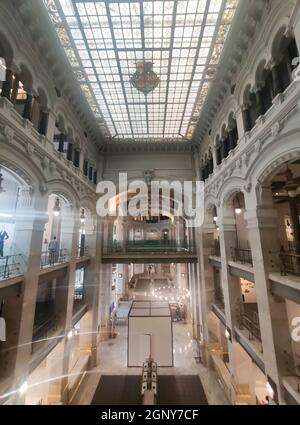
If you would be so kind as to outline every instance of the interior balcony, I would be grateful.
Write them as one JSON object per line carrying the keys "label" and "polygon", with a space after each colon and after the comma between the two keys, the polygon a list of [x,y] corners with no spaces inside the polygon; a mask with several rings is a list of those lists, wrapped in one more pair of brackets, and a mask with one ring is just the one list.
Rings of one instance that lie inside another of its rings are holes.
{"label": "interior balcony", "polygon": [[0,258],[0,281],[22,275],[24,273],[26,264],[24,259],[22,255],[20,254],[16,254],[18,255],[7,255],[5,256]]}
{"label": "interior balcony", "polygon": [[33,330],[31,346],[31,358],[29,367],[29,371],[33,371],[57,345],[64,337],[64,328],[59,314],[55,310],[55,304],[53,301],[37,302],[36,305],[36,309]]}
{"label": "interior balcony", "polygon": [[53,254],[49,253],[49,251],[43,251],[41,255],[41,269],[43,269],[47,267],[51,267],[57,265],[68,262],[69,260],[69,255],[66,249],[59,249],[59,251],[58,252]]}
{"label": "interior balcony", "polygon": [[196,251],[193,244],[189,244],[185,241],[181,241],[181,242],[169,240],[168,241],[162,240],[140,240],[138,241],[129,241],[123,242],[115,241],[104,248],[104,252],[102,255],[102,263],[116,263],[120,264],[125,263],[171,263],[169,262],[178,263],[194,263],[198,261]]}
{"label": "interior balcony", "polygon": [[246,240],[245,242],[238,241],[236,246],[235,247],[231,247],[231,260],[234,262],[240,263],[243,265],[247,265],[251,267],[253,267],[253,262],[251,249],[249,244]]}

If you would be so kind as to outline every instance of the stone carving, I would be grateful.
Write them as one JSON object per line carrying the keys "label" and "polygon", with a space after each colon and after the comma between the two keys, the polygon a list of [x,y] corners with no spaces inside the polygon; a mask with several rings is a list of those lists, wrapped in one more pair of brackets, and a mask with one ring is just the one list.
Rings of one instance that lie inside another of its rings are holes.
{"label": "stone carving", "polygon": [[29,156],[32,157],[35,151],[34,147],[30,144],[28,143],[26,147],[26,150]]}
{"label": "stone carving", "polygon": [[282,128],[282,127],[280,123],[281,122],[277,122],[272,126],[271,130],[271,133],[273,137],[276,137],[280,132]]}
{"label": "stone carving", "polygon": [[251,191],[252,187],[252,183],[251,182],[247,182],[245,186],[244,184],[244,190],[249,193]]}
{"label": "stone carving", "polygon": [[40,182],[39,186],[39,190],[42,195],[44,195],[48,192],[48,188],[46,184],[44,182]]}
{"label": "stone carving", "polygon": [[56,170],[56,166],[55,162],[51,161],[50,160],[49,169],[51,173],[54,173]]}
{"label": "stone carving", "polygon": [[49,162],[50,162],[48,157],[43,157],[41,160],[41,165],[43,169],[45,169],[49,167]]}
{"label": "stone carving", "polygon": [[1,131],[4,136],[4,140],[8,142],[11,142],[13,140],[14,136],[14,130],[8,126],[6,125],[1,128]]}

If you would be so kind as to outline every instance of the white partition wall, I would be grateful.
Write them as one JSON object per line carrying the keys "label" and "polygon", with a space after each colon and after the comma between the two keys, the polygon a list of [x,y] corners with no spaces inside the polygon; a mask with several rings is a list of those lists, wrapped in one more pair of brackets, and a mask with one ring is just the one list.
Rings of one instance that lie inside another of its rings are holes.
{"label": "white partition wall", "polygon": [[164,302],[140,301],[134,301],[129,313],[128,328],[128,355],[127,359],[128,367],[140,367],[146,359],[151,358],[161,367],[173,367],[173,336],[171,315],[168,303]]}

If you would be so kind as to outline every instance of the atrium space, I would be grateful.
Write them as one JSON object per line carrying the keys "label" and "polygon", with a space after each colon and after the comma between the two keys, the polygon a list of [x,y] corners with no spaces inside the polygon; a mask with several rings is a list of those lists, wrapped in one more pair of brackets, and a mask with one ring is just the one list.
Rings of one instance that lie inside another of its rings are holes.
{"label": "atrium space", "polygon": [[300,0],[0,0],[0,406],[54,406],[86,406],[85,421],[95,405],[105,413],[108,405],[144,413],[147,408],[169,413],[165,406],[185,406],[184,412],[203,412],[202,406],[246,406],[300,406]]}

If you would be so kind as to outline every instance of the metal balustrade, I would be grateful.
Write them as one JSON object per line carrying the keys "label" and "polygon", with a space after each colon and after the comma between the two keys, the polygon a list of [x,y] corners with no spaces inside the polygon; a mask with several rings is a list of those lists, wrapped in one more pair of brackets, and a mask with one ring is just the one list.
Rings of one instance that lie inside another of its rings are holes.
{"label": "metal balustrade", "polygon": [[253,266],[253,262],[251,249],[249,248],[231,247],[231,255],[232,261],[239,262],[240,262],[243,264],[248,264],[252,266]]}
{"label": "metal balustrade", "polygon": [[19,254],[15,255],[11,255],[5,256],[0,258],[0,279],[7,279],[13,276],[16,276],[22,274],[24,270],[25,263],[22,254]]}
{"label": "metal balustrade", "polygon": [[239,318],[239,325],[240,329],[247,329],[249,333],[248,339],[251,340],[255,338],[261,342],[262,342],[261,335],[260,327],[258,319],[252,318],[245,314],[241,314]]}
{"label": "metal balustrade", "polygon": [[224,297],[223,292],[221,288],[222,287],[217,287],[215,284],[214,301],[215,305],[219,307],[222,311],[223,310],[225,309]]}
{"label": "metal balustrade", "polygon": [[[284,364],[286,372],[293,376],[298,376],[296,377],[300,378],[300,356],[296,354],[294,356],[290,353],[285,350],[283,350],[283,356]],[[295,362],[298,361],[298,364]],[[300,385],[300,381],[299,379],[299,383]]]}
{"label": "metal balustrade", "polygon": [[110,245],[106,247],[107,252],[112,252],[143,251],[159,251],[166,252],[174,251],[179,252],[177,251],[188,252],[194,252],[195,250],[194,246],[189,246],[186,241],[177,242],[172,240],[168,241],[160,240],[142,240],[138,241],[129,241],[123,242],[115,241]]}
{"label": "metal balustrade", "polygon": [[54,266],[54,265],[63,263],[67,262],[68,258],[68,253],[66,249],[58,249],[60,250],[56,253],[50,253],[47,251],[43,251],[41,254],[41,262],[40,264],[42,269],[47,266]]}
{"label": "metal balustrade", "polygon": [[217,257],[221,257],[220,245],[220,241],[218,240],[214,240],[212,246],[211,251],[213,256]]}
{"label": "metal balustrade", "polygon": [[286,275],[290,273],[291,274],[300,276],[300,255],[298,255],[294,253],[280,252],[279,256],[280,260],[280,271],[282,275]]}
{"label": "metal balustrade", "polygon": [[85,245],[83,246],[84,245],[79,245],[78,248],[78,255],[77,253],[78,258],[85,257],[85,256],[89,256],[89,247]]}

